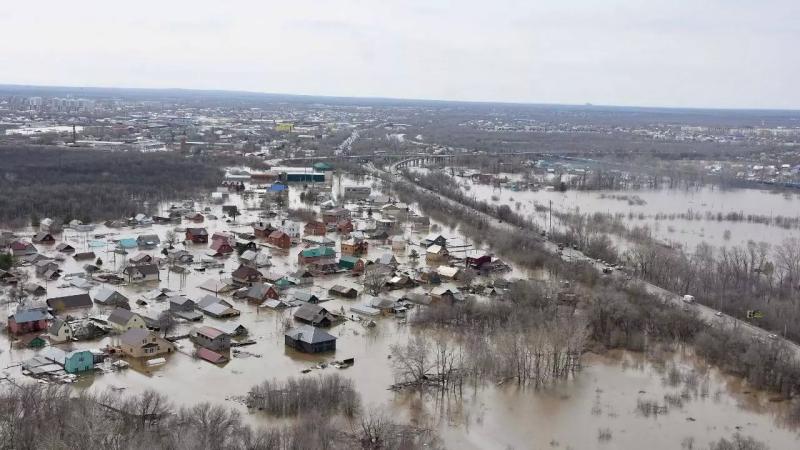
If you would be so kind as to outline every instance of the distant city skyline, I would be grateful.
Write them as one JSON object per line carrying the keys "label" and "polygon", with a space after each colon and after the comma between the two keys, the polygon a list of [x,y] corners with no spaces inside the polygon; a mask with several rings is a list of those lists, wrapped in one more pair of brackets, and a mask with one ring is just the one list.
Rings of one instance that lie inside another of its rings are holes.
{"label": "distant city skyline", "polygon": [[800,37],[800,2],[785,0],[754,2],[730,0],[652,2],[628,0],[592,1],[439,1],[311,1],[281,2],[139,1],[126,6],[118,2],[85,1],[64,7],[62,2],[43,0],[32,10],[28,4],[13,3],[0,11],[0,34],[5,44],[0,47],[0,84],[101,87],[206,89],[324,96],[556,104],[749,109],[800,109],[800,92],[794,79],[800,71],[800,58],[792,56]]}

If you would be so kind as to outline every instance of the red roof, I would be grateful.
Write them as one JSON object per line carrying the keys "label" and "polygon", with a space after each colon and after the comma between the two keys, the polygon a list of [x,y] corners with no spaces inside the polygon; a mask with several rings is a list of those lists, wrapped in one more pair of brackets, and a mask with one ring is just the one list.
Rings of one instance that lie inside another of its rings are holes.
{"label": "red roof", "polygon": [[225,334],[224,332],[218,329],[208,326],[203,326],[197,329],[197,334],[201,334],[211,339],[215,339],[220,336]]}
{"label": "red roof", "polygon": [[224,363],[228,361],[227,357],[223,355],[213,351],[202,347],[197,349],[196,353],[197,357],[198,357],[214,364],[219,364]]}

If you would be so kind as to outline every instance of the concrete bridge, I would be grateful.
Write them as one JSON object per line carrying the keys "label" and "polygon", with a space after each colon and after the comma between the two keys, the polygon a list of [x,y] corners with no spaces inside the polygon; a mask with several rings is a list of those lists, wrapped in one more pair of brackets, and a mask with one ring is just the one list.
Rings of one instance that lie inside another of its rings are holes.
{"label": "concrete bridge", "polygon": [[438,164],[436,165],[451,163],[456,155],[450,154],[422,154],[414,156],[408,157],[391,165],[391,172],[395,172],[398,170],[411,166],[424,166],[432,164]]}

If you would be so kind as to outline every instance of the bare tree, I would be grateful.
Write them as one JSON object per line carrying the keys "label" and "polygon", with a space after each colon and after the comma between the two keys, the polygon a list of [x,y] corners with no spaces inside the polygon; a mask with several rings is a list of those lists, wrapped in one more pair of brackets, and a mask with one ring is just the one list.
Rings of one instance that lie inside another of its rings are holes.
{"label": "bare tree", "polygon": [[363,276],[363,284],[365,288],[371,295],[378,295],[388,279],[388,273],[386,269],[376,264],[372,264],[365,269]]}

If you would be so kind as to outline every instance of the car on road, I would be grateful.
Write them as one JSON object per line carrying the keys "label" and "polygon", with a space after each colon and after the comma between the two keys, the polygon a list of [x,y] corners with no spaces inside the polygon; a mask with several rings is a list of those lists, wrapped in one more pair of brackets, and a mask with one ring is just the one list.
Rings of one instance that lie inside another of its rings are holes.
{"label": "car on road", "polygon": [[769,333],[768,338],[772,340],[776,340],[778,337],[778,335],[776,334],[770,334]]}
{"label": "car on road", "polygon": [[715,314],[715,316],[720,317],[724,316],[723,315],[723,313],[719,311],[718,310]]}

